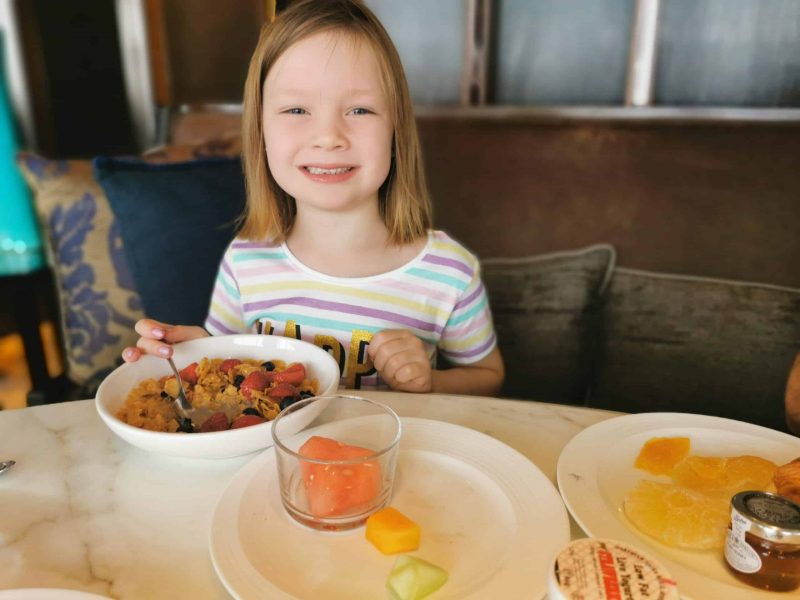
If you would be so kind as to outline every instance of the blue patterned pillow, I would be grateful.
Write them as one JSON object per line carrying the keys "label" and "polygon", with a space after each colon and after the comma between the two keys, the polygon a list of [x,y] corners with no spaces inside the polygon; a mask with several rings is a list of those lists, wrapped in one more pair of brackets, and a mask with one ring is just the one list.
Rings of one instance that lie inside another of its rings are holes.
{"label": "blue patterned pillow", "polygon": [[118,364],[121,350],[137,340],[132,326],[143,314],[124,251],[119,225],[110,208],[104,192],[93,178],[91,161],[62,161],[48,160],[29,153],[21,153],[18,158],[19,167],[34,192],[36,210],[43,232],[49,263],[53,271],[59,298],[68,378],[91,394],[102,379]]}

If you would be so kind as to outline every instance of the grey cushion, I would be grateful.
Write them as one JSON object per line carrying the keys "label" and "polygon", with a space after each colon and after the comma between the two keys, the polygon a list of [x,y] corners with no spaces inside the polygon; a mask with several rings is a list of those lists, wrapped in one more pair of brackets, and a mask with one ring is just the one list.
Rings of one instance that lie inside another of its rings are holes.
{"label": "grey cushion", "polygon": [[597,310],[600,298],[613,268],[615,253],[610,245],[597,245],[580,250],[523,258],[482,260],[482,271],[507,372],[503,395],[510,397],[562,403],[584,403],[590,369],[590,360],[597,337]]}
{"label": "grey cushion", "polygon": [[789,369],[800,346],[800,290],[766,285],[682,276],[674,276],[617,268],[604,303],[602,345],[589,403],[593,406],[631,412],[667,411],[709,414],[742,420],[784,430],[783,397]]}

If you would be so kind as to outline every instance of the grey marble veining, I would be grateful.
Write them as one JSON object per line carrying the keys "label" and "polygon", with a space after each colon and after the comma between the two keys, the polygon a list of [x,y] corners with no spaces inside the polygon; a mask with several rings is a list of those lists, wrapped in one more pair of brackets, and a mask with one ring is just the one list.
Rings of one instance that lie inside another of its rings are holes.
{"label": "grey marble veining", "polygon": [[[208,550],[209,525],[217,500],[237,471],[257,454],[230,459],[207,461],[164,457],[139,450],[116,437],[101,421],[91,400],[0,413],[0,459],[14,459],[18,463],[0,478],[0,590],[33,587],[77,590],[115,598],[180,598],[209,599],[229,597],[213,569]],[[367,392],[362,395],[387,403],[402,415],[441,420],[476,429],[504,442],[530,459],[554,483],[558,454],[571,437],[588,426],[617,414],[605,411],[529,402],[470,397]],[[573,525],[573,537],[581,533]]]}

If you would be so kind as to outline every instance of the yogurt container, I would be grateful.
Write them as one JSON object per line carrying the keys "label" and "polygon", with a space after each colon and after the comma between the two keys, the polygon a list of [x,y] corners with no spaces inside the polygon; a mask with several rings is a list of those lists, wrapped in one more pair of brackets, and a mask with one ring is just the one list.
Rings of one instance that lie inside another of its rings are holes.
{"label": "yogurt container", "polygon": [[676,583],[660,563],[639,549],[618,541],[588,538],[573,541],[556,554],[548,575],[548,600],[680,600]]}

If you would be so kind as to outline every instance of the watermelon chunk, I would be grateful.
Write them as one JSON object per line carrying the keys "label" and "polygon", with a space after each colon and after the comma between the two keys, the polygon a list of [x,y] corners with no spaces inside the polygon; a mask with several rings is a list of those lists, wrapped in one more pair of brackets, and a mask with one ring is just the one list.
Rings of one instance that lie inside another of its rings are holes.
{"label": "watermelon chunk", "polygon": [[[300,468],[311,514],[316,517],[329,517],[342,515],[362,507],[366,508],[378,495],[381,489],[381,467],[377,461],[367,461],[359,464],[329,465],[318,464],[301,461]],[[361,447],[347,445],[336,440],[319,436],[312,436],[299,448],[300,456],[322,460],[348,460],[369,457],[375,454],[373,450]]]}

